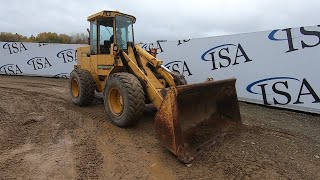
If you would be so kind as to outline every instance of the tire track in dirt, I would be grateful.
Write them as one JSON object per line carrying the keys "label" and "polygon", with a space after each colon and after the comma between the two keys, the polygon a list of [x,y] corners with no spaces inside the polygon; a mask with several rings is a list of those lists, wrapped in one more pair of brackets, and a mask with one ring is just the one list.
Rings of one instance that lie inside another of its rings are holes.
{"label": "tire track in dirt", "polygon": [[[57,141],[63,132],[65,127],[69,128],[70,132],[77,128],[80,128],[85,131],[81,133],[87,136],[80,137],[80,141],[74,143],[74,151],[78,154],[75,158],[77,163],[76,167],[78,174],[78,178],[98,178],[99,167],[102,161],[100,156],[96,149],[96,144],[95,139],[90,136],[98,128],[96,127],[92,128],[88,123],[82,123],[83,119],[90,119],[85,122],[92,122],[93,119],[99,119],[101,120],[106,118],[98,114],[93,114],[83,109],[82,109],[80,113],[79,109],[63,98],[55,96],[42,92],[31,92],[20,87],[19,88],[3,87],[10,92],[14,92],[16,91],[20,93],[13,93],[16,95],[24,95],[33,97],[37,97],[43,101],[47,101],[48,100],[54,104],[58,104],[60,108],[62,103],[67,111],[62,114],[56,114],[63,117],[63,119],[75,120],[76,123],[69,124],[73,121],[67,121],[68,123],[63,122],[61,128],[57,130],[56,135],[52,138]],[[35,100],[31,100],[33,105],[35,102]],[[74,137],[74,139],[79,139],[79,137]],[[55,105],[51,106],[55,108]],[[35,109],[38,111],[40,109]]]}
{"label": "tire track in dirt", "polygon": [[[1,145],[1,149],[5,148],[6,150],[0,152],[5,152],[5,154],[1,154],[0,161],[1,161],[0,166],[1,174],[0,172],[2,178],[8,178],[10,177],[15,178],[30,177],[37,178],[41,177],[39,169],[41,169],[42,165],[46,165],[47,161],[42,161],[43,164],[40,166],[36,161],[41,161],[41,159],[46,159],[47,154],[48,146],[41,144],[37,144],[36,139],[42,135],[37,133],[38,129],[35,129],[34,126],[41,126],[41,124],[37,123],[41,119],[31,119],[38,117],[36,113],[31,114],[28,108],[30,108],[29,104],[34,105],[31,107],[38,107],[34,104],[38,101],[29,101],[34,98],[40,100],[37,96],[31,95],[27,93],[20,90],[16,90],[21,93],[11,93],[12,91],[5,93],[3,92],[3,88],[0,88],[1,94],[6,94],[8,98],[9,94],[10,96],[9,101],[2,101],[1,106],[10,104],[10,107],[14,109],[9,112],[8,121],[1,121],[1,123],[6,123],[5,126],[1,126],[8,129],[6,133],[8,137],[1,137]],[[37,172],[33,172],[30,168],[34,168],[39,170]],[[32,149],[23,147],[28,144],[32,147]],[[38,152],[37,148],[39,145],[43,148]],[[17,170],[19,174],[12,173],[12,170]],[[43,169],[45,175],[50,172],[44,169]],[[54,153],[50,153],[50,157],[54,157]],[[16,103],[12,103],[12,101],[19,101]],[[6,154],[8,154],[10,154],[9,158]]]}
{"label": "tire track in dirt", "polygon": [[[81,130],[96,137],[97,147],[104,157],[103,170],[108,169],[107,173],[101,173],[109,176],[103,176],[103,179],[109,178],[116,179],[129,177],[132,178],[157,178],[174,179],[172,175],[173,173],[170,169],[161,164],[159,156],[152,156],[149,151],[145,149],[141,149],[141,142],[137,142],[146,137],[135,139],[136,137],[131,134],[132,128],[121,129],[117,127],[107,120],[105,114],[103,107],[103,100],[99,99],[95,99],[94,105],[87,107],[81,107],[81,108],[69,103],[63,103],[63,106],[67,109],[74,110],[67,113],[73,119],[78,119],[78,123],[81,128]],[[163,149],[158,143],[154,135],[153,126],[152,127],[152,137],[148,134],[142,134],[157,142],[157,148]],[[135,172],[133,168],[140,168]],[[137,136],[141,135],[134,132]],[[132,173],[127,174],[128,170]],[[77,112],[80,109],[82,113]]]}
{"label": "tire track in dirt", "polygon": [[[66,101],[63,98],[50,95],[50,94],[39,92],[34,92],[24,89],[22,85],[18,87],[1,87],[0,90],[7,93],[10,93],[11,96],[22,96],[30,104],[37,104],[40,106],[34,106],[33,111],[39,112],[43,111],[42,107],[47,108],[46,117],[51,120],[51,115],[57,115],[61,117],[62,121],[58,123],[59,127],[55,128],[45,128],[47,129],[45,133],[40,130],[36,130],[36,136],[43,137],[47,134],[52,134],[53,136],[48,138],[52,140],[51,144],[52,143],[56,144],[60,142],[66,129],[70,132],[79,127],[73,121],[78,117],[74,115],[70,117],[58,111],[62,109],[56,109],[56,104],[61,104],[61,101]],[[76,165],[77,176],[77,177],[82,179],[85,178],[95,179],[98,178],[99,172],[98,166],[102,161],[101,157],[95,148],[96,144],[94,140],[91,136],[85,135],[88,133],[84,132],[82,137],[75,137],[73,141],[73,156],[76,154],[75,158],[76,164],[79,160],[80,165]],[[17,146],[8,145],[12,150],[17,148],[21,145],[19,144],[23,144],[28,140],[20,137],[28,137],[28,131],[19,131],[21,132],[25,132],[23,135],[16,132],[21,129],[23,125],[25,130],[34,125],[38,126],[37,125],[37,120],[32,119],[18,124],[22,125],[15,130],[13,132],[9,132],[10,135],[15,137],[14,143],[18,139],[22,140],[15,145]],[[45,144],[49,142],[47,138],[41,140],[37,138],[32,140],[37,144]],[[81,114],[81,112],[74,113],[72,110],[73,114]],[[52,104],[48,109],[48,104],[53,103]],[[68,108],[66,112],[70,111]],[[12,161],[9,159],[10,163]],[[74,109],[74,107],[70,108]]]}

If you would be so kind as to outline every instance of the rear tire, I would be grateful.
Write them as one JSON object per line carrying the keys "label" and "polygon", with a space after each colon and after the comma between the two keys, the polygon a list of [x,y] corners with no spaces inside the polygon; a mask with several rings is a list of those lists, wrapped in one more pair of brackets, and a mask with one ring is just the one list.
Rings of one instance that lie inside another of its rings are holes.
{"label": "rear tire", "polygon": [[71,72],[69,85],[70,93],[72,100],[73,103],[78,106],[87,106],[87,105],[91,104],[94,99],[94,94],[95,88],[93,79],[89,71],[82,69],[76,69]]}
{"label": "rear tire", "polygon": [[145,95],[141,84],[139,80],[133,75],[125,72],[115,73],[108,77],[106,85],[104,95],[104,100],[105,110],[108,118],[111,122],[120,127],[125,127],[133,125],[137,123],[143,112],[145,107]]}

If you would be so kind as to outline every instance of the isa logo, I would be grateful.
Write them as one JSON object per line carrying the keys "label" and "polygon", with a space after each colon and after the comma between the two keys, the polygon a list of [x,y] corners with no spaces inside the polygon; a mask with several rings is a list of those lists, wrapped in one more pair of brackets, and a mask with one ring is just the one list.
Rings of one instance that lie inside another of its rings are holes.
{"label": "isa logo", "polygon": [[190,67],[189,69],[188,65],[186,61],[174,61],[170,62],[166,64],[165,63],[165,67],[172,71],[178,72],[180,74],[184,76],[189,76],[194,75],[191,72]]}
{"label": "isa logo", "polygon": [[[308,27],[300,27],[299,30],[299,34],[293,37],[293,33],[291,28],[283,29],[278,29],[274,30],[268,35],[268,39],[272,41],[283,41],[287,42],[288,48],[289,49],[285,52],[288,53],[293,52],[302,49],[315,47],[319,45],[320,44],[320,28],[319,29],[319,30],[311,30],[305,29]],[[304,39],[308,37],[313,39],[315,39],[310,41],[310,40],[307,41]],[[297,42],[293,40],[298,39]],[[320,27],[319,25],[316,27]]]}
{"label": "isa logo", "polygon": [[47,68],[52,66],[49,60],[45,57],[35,57],[27,61],[27,64],[33,67],[35,71]]}
{"label": "isa logo", "polygon": [[65,49],[67,50],[63,50],[57,53],[57,57],[63,60],[64,63],[76,62],[77,60],[76,54],[76,50],[72,49]]}
{"label": "isa logo", "polygon": [[211,62],[212,66],[211,70],[216,70],[222,68],[227,68],[231,66],[239,65],[241,63],[247,63],[252,61],[252,60],[241,45],[242,44],[224,44],[222,45],[216,46],[212,48],[211,48],[202,54],[201,59],[201,60]]}
{"label": "isa logo", "polygon": [[14,64],[7,64],[0,67],[0,72],[2,72],[6,74],[7,75],[18,75],[23,73],[18,65]]}
{"label": "isa logo", "polygon": [[142,48],[147,51],[151,51],[151,49],[155,49],[157,50],[157,54],[164,52],[163,48],[162,47],[160,42],[161,42],[163,41],[158,41],[155,43],[147,43],[142,45]]}
{"label": "isa logo", "polygon": [[16,54],[21,52],[26,51],[28,50],[25,45],[21,42],[7,42],[9,43],[5,43],[3,46],[3,49],[7,50],[10,54]]}
{"label": "isa logo", "polygon": [[[263,79],[253,82],[246,87],[247,92],[260,96],[263,101],[265,105],[281,105],[294,104],[315,103],[320,103],[320,99],[318,95],[310,83],[304,77],[302,80],[292,77],[273,77],[269,78]],[[311,98],[313,101],[309,102]]]}

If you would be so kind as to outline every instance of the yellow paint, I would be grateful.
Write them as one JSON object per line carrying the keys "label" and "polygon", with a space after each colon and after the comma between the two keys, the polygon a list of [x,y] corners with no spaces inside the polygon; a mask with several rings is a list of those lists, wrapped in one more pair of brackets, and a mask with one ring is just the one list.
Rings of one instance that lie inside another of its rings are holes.
{"label": "yellow paint", "polygon": [[87,19],[88,21],[92,21],[100,19],[109,18],[111,17],[122,16],[128,17],[134,20],[132,21],[135,22],[136,20],[136,18],[134,16],[122,13],[118,11],[103,11],[99,12],[88,17]]}
{"label": "yellow paint", "polygon": [[[112,49],[116,44],[111,44],[109,54],[90,54],[90,46],[79,47],[77,50],[78,64],[74,67],[88,70],[92,76],[96,86],[96,91],[103,93],[109,74],[131,70],[128,72],[132,73],[145,83],[146,94],[153,104],[159,109],[163,99],[160,93],[161,90],[168,87],[175,86],[174,80],[170,73],[161,67],[164,61],[157,59],[139,46],[138,45],[132,46],[128,46],[128,50],[122,52],[123,58],[122,60],[121,58],[119,50],[115,51]],[[102,11],[88,17],[88,21],[99,21],[112,18],[115,25],[115,16],[123,16],[131,18],[135,23],[135,17],[130,15],[124,14],[117,11]],[[109,102],[114,105],[114,111],[116,115],[119,111],[119,102],[118,104],[115,99]],[[112,97],[117,95],[116,91],[113,91],[114,94],[109,96]],[[97,33],[98,38],[101,36]],[[154,67],[151,70],[150,66]],[[129,66],[127,68],[125,64]]]}
{"label": "yellow paint", "polygon": [[119,89],[117,88],[113,88],[109,91],[108,96],[108,103],[110,107],[112,113],[116,116],[120,116],[122,114],[123,110],[123,98],[121,94]]}
{"label": "yellow paint", "polygon": [[78,83],[76,79],[72,79],[71,83],[72,93],[73,98],[74,97],[78,97],[79,95],[79,88]]}

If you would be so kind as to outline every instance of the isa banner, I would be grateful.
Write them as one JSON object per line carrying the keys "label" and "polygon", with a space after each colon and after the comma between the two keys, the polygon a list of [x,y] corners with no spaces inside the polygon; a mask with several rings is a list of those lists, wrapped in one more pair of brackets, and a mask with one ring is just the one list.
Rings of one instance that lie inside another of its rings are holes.
{"label": "isa banner", "polygon": [[[320,25],[313,26],[294,28],[278,29],[267,31],[232,35],[194,39],[189,39],[173,41],[148,43],[140,45],[147,50],[151,48],[157,48],[157,58],[163,60],[166,67],[173,71],[177,71],[185,76],[189,84],[203,82],[210,78],[218,80],[236,77],[238,82],[236,84],[239,100],[265,105],[316,113],[320,114],[320,83],[319,78],[320,56]],[[57,77],[67,78],[72,70],[77,61],[76,53],[76,48],[84,45],[62,44],[49,44],[10,42],[0,42],[0,74]]]}
{"label": "isa banner", "polygon": [[237,92],[240,100],[250,102],[272,106],[316,113],[320,113],[320,83],[319,79],[320,75],[320,25],[317,26],[281,29],[277,29],[269,31],[241,34],[216,37],[151,43],[142,45],[147,51],[151,48],[157,48],[157,57],[165,61],[165,66],[173,71],[177,71],[184,75],[189,83],[196,83],[205,81],[209,77],[217,80],[230,78],[234,77],[237,78]]}
{"label": "isa banner", "polygon": [[65,44],[55,44],[35,43],[13,42],[0,42],[0,74],[13,75],[45,76],[48,77],[58,77],[67,78],[72,70],[74,63],[75,65],[77,60],[76,53],[76,48],[83,45]]}

